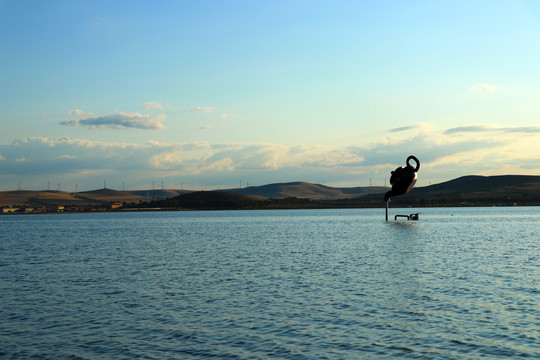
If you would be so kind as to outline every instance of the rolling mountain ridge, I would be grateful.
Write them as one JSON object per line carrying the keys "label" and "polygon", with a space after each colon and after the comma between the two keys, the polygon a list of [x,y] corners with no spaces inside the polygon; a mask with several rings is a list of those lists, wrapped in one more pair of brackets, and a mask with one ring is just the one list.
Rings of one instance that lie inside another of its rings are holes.
{"label": "rolling mountain ridge", "polygon": [[331,199],[350,198],[373,194],[378,194],[389,190],[384,187],[363,187],[337,188],[324,185],[305,182],[291,182],[289,183],[277,183],[260,186],[254,186],[243,188],[222,190],[229,192],[246,195],[255,195],[275,199],[292,197],[303,198],[307,198],[315,200],[324,199]]}
{"label": "rolling mountain ridge", "polygon": [[464,193],[484,192],[533,191],[540,191],[540,176],[514,175],[488,176],[484,176],[468,175],[445,182],[428,186],[414,188],[411,192],[411,194],[425,195],[430,194],[434,195],[439,194]]}
{"label": "rolling mountain ridge", "polygon": [[[337,188],[324,185],[304,182],[290,182],[215,191],[196,192],[188,190],[177,190],[171,189],[124,191],[105,189],[74,193],[57,191],[8,191],[0,192],[0,206],[18,205],[23,206],[38,206],[100,204],[111,202],[140,203],[162,199],[182,199],[201,204],[213,200],[224,203],[232,201],[238,204],[245,204],[264,199],[282,199],[291,198],[306,199],[333,204],[337,206],[374,206],[382,201],[382,195],[390,188],[380,187],[363,187]],[[394,204],[416,204],[420,206],[439,206],[443,204],[490,202],[518,201],[528,204],[540,203],[540,176],[514,175],[492,176],[465,176],[441,183],[423,187],[416,187],[408,194],[391,199]],[[233,201],[232,194],[243,195]],[[200,194],[187,196],[191,193]],[[218,197],[222,200],[212,199]],[[232,195],[222,195],[227,193]]]}

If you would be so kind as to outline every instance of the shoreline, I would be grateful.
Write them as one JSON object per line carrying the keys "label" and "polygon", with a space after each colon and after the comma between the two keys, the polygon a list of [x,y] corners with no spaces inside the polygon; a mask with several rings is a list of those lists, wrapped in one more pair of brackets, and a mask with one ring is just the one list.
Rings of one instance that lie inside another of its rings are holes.
{"label": "shoreline", "polygon": [[[28,215],[73,214],[108,213],[152,212],[193,212],[216,211],[249,211],[282,210],[320,210],[343,209],[380,209],[384,210],[384,206],[379,207],[373,206],[346,206],[340,207],[336,206],[326,207],[320,207],[315,206],[311,207],[256,207],[234,208],[156,208],[158,207],[147,208],[141,207],[110,210],[91,210],[69,211],[53,211],[11,212],[0,212],[0,216]],[[454,208],[497,208],[520,207],[539,207],[540,204],[519,204],[515,205],[479,205],[455,206],[451,205],[431,206],[397,206],[390,208],[398,210],[409,209]]]}

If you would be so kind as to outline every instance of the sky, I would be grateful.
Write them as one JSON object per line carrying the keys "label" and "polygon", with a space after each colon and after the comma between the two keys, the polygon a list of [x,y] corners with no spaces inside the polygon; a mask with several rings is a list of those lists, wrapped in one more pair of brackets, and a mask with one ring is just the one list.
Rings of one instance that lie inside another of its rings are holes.
{"label": "sky", "polygon": [[421,161],[417,186],[425,186],[467,175],[540,175],[540,1],[358,1],[250,1],[236,0],[194,1],[0,0],[0,189],[87,191],[105,187],[119,190],[159,188],[220,189],[282,182],[303,181],[341,187],[388,185],[391,172],[413,154]]}

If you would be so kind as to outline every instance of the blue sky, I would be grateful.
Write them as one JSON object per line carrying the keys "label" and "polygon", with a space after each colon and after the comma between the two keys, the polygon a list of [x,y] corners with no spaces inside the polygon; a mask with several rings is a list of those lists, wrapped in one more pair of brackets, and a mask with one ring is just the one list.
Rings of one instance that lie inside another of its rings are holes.
{"label": "blue sky", "polygon": [[0,190],[59,188],[69,191],[101,188],[105,179],[109,188],[143,189],[156,184],[171,188],[211,189],[302,180],[336,186],[383,185],[393,169],[402,164],[410,153],[421,160],[418,185],[428,185],[465,175],[540,174],[540,124],[540,3],[536,1],[76,1],[0,1]]}

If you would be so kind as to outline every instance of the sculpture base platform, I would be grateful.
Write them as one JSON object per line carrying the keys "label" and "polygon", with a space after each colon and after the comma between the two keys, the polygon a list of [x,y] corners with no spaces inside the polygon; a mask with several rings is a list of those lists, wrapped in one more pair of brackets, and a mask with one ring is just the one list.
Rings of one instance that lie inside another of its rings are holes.
{"label": "sculpture base platform", "polygon": [[407,219],[408,220],[419,220],[419,213],[412,213],[414,214],[406,215],[395,215],[394,219],[397,220],[398,217],[403,217]]}

